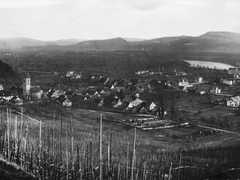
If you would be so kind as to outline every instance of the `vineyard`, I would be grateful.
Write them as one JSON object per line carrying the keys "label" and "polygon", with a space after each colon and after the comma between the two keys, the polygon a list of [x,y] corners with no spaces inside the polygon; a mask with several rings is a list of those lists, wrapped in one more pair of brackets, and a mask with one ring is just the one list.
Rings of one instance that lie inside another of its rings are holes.
{"label": "vineyard", "polygon": [[10,109],[1,109],[0,144],[0,153],[4,159],[15,163],[28,172],[33,174],[40,179],[47,180],[73,179],[80,180],[103,179],[116,179],[120,180],[125,179],[137,180],[174,179],[216,179],[235,178],[240,177],[239,166],[240,168],[240,154],[238,153],[240,149],[240,145],[235,143],[231,145],[197,148],[179,148],[177,149],[168,147],[164,148],[141,140],[138,136],[138,130],[134,129],[125,132],[117,131],[105,126],[102,122],[102,116],[99,114],[99,126],[82,123],[81,118],[77,119],[70,116],[53,115],[50,120],[38,120],[23,114],[23,108],[19,113]]}

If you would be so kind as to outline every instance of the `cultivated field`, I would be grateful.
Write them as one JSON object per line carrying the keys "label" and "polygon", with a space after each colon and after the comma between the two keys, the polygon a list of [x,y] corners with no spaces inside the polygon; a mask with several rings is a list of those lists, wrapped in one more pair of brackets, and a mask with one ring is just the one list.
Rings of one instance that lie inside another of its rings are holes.
{"label": "cultivated field", "polygon": [[[99,179],[100,175],[105,179],[162,179],[170,176],[174,179],[184,178],[193,179],[199,178],[201,179],[219,176],[238,177],[239,175],[238,171],[228,171],[229,168],[237,168],[240,164],[236,159],[239,149],[239,145],[235,143],[223,145],[209,142],[199,143],[198,147],[186,148],[180,143],[175,143],[168,138],[161,140],[157,139],[146,138],[147,133],[137,130],[136,133],[136,141],[134,141],[134,129],[122,126],[117,126],[108,121],[106,113],[103,116],[103,129],[100,128],[100,114],[92,111],[79,112],[67,117],[55,115],[51,119],[41,118],[41,124],[38,118],[34,119],[21,114],[17,115],[9,110],[1,109],[1,119],[0,150],[4,157],[10,161],[15,162],[24,169],[38,176],[42,179]],[[237,134],[231,135],[222,134],[222,139],[227,141],[240,139]]]}

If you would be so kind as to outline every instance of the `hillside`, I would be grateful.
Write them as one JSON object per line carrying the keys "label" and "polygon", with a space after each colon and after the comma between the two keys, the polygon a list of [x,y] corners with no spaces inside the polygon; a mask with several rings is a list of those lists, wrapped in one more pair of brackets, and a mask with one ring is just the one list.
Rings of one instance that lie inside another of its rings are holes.
{"label": "hillside", "polygon": [[7,162],[1,158],[0,159],[0,179],[3,180],[37,180],[38,178],[31,174],[26,172],[19,167],[15,164],[12,164]]}
{"label": "hillside", "polygon": [[14,49],[21,48],[27,46],[40,46],[53,45],[57,45],[56,43],[44,41],[37,40],[28,38],[20,37],[16,37],[12,38],[0,38],[0,49]]}
{"label": "hillside", "polygon": [[21,48],[25,51],[38,50],[51,50],[84,51],[88,50],[99,51],[136,51],[159,52],[177,52],[185,54],[192,52],[203,52],[226,53],[240,53],[240,34],[231,32],[225,32],[217,31],[215,32],[208,32],[202,35],[194,37],[192,36],[185,36],[165,37],[157,38],[149,40],[143,40],[135,38],[118,38],[102,40],[90,40],[86,41],[78,39],[73,39],[53,41],[40,41],[27,38],[13,38],[7,39],[0,38],[0,49],[6,49]]}
{"label": "hillside", "polygon": [[122,38],[116,38],[112,39],[102,40],[98,40],[84,41],[79,43],[75,45],[67,46],[64,47],[68,49],[85,50],[92,50],[105,51],[122,50],[127,50],[127,48],[129,45],[129,43],[125,40]]}
{"label": "hillside", "polygon": [[43,41],[29,38],[21,37],[5,38],[1,38],[0,36],[0,49],[17,49],[25,47],[39,47],[50,46],[48,47],[55,46],[62,46],[76,44],[83,41],[85,40],[77,39],[64,39],[53,41]]}
{"label": "hillside", "polygon": [[6,63],[4,63],[4,62],[0,60],[0,83],[11,82],[16,82],[18,81],[20,77],[17,73],[17,72],[14,71],[11,66]]}

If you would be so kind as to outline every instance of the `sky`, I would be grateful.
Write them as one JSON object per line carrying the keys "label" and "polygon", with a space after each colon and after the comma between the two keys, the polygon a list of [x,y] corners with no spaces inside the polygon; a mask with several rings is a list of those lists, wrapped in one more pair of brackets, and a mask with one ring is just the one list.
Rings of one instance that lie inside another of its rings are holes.
{"label": "sky", "polygon": [[223,31],[240,32],[240,0],[0,0],[0,37],[27,37],[42,40],[47,40],[70,39],[74,38],[81,39],[106,39],[120,37],[150,39],[168,36],[177,36],[181,35],[198,36],[209,31]]}

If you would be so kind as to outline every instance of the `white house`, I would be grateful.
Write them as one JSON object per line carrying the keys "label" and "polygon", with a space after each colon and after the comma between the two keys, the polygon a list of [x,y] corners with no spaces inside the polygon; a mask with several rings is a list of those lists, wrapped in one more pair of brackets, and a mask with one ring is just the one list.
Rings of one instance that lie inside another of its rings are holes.
{"label": "white house", "polygon": [[136,71],[135,74],[138,75],[149,73],[149,70],[144,70],[140,71]]}
{"label": "white house", "polygon": [[112,85],[110,89],[112,90],[115,89],[114,85]]}
{"label": "white house", "polygon": [[201,77],[196,77],[195,80],[196,83],[202,83],[203,82],[203,78]]}
{"label": "white house", "polygon": [[62,105],[63,103],[63,106],[70,107],[72,106],[72,102],[67,98],[63,101]]}
{"label": "white house", "polygon": [[179,86],[188,86],[189,84],[187,79],[184,78],[179,81]]}
{"label": "white house", "polygon": [[227,106],[232,107],[239,107],[240,103],[240,96],[235,96],[237,97],[232,97],[227,100]]}
{"label": "white house", "polygon": [[69,71],[67,72],[66,73],[66,77],[69,77],[74,75],[74,72],[73,71]]}
{"label": "white house", "polygon": [[220,94],[221,93],[221,89],[218,87],[213,87],[210,91],[210,93],[216,94]]}
{"label": "white house", "polygon": [[240,68],[229,68],[228,70],[228,74],[239,75],[240,75]]}
{"label": "white house", "polygon": [[123,104],[123,102],[119,99],[117,103],[117,104],[114,105],[114,108],[117,108],[122,106]]}
{"label": "white house", "polygon": [[156,108],[156,104],[153,102],[152,102],[149,107],[150,112],[151,111],[155,109]]}
{"label": "white house", "polygon": [[138,98],[133,101],[129,103],[128,108],[131,108],[137,106],[143,102],[141,99]]}
{"label": "white house", "polygon": [[223,78],[222,83],[229,85],[231,85],[235,84],[235,80],[228,79],[224,79]]}
{"label": "white house", "polygon": [[57,90],[51,95],[51,98],[57,98],[61,95],[64,94],[63,91]]}

